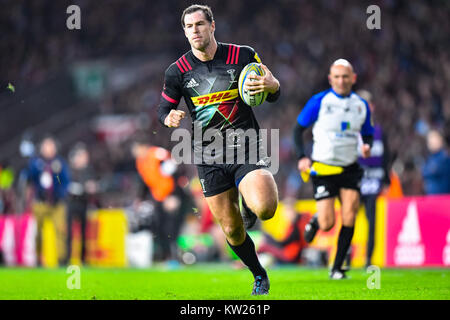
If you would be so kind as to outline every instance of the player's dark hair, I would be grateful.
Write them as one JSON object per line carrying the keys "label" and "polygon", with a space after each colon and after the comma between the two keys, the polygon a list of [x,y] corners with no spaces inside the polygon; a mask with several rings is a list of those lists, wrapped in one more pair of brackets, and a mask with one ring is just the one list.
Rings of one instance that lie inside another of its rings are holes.
{"label": "player's dark hair", "polygon": [[186,14],[190,14],[195,12],[198,11],[202,11],[204,14],[206,18],[209,23],[212,23],[214,19],[212,11],[210,7],[206,5],[193,4],[185,9],[184,10],[181,17],[181,24],[184,29],[185,25],[184,20]]}

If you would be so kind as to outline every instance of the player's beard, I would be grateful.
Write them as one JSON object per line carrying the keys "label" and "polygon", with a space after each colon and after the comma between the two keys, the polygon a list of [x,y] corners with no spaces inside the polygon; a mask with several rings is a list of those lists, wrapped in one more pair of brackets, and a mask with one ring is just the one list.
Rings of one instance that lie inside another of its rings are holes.
{"label": "player's beard", "polygon": [[204,38],[203,37],[204,41],[200,43],[192,41],[191,44],[192,47],[199,51],[205,52],[207,48],[208,48],[211,43],[211,39],[209,38]]}

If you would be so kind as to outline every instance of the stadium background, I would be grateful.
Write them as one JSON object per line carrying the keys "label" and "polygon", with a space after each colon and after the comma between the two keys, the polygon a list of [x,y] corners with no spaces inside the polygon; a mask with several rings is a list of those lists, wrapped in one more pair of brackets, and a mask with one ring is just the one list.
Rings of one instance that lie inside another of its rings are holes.
{"label": "stadium background", "polygon": [[[281,198],[310,199],[313,191],[310,184],[302,185],[293,156],[292,130],[296,116],[311,95],[329,87],[326,76],[331,61],[344,57],[352,62],[358,75],[357,89],[367,89],[373,94],[376,107],[375,122],[381,123],[389,141],[392,169],[400,180],[404,199],[381,199],[376,261],[379,265],[395,265],[394,253],[398,236],[405,224],[414,234],[405,240],[406,251],[421,255],[421,248],[437,248],[432,260],[406,259],[406,265],[450,265],[450,247],[449,196],[425,197],[421,169],[428,155],[425,138],[429,128],[441,128],[448,144],[450,140],[450,109],[449,4],[445,1],[270,1],[247,1],[231,0],[224,3],[217,1],[207,1],[215,13],[217,41],[251,45],[281,82],[283,93],[277,103],[260,106],[255,112],[262,128],[280,128],[280,169],[276,177]],[[29,161],[20,150],[25,141],[38,142],[46,132],[58,137],[63,157],[79,140],[87,144],[102,192],[99,196],[102,210],[95,215],[107,231],[102,239],[95,239],[95,247],[111,252],[107,260],[96,259],[98,265],[127,265],[125,239],[127,235],[126,209],[131,206],[138,193],[138,178],[130,150],[130,141],[137,133],[146,135],[151,144],[169,149],[173,146],[168,139],[172,131],[158,124],[156,113],[165,68],[190,48],[180,26],[180,13],[190,3],[182,1],[24,1],[3,0],[0,15],[1,36],[0,47],[0,162],[3,168],[10,167],[16,176],[11,188],[16,191],[19,187],[19,174]],[[75,3],[81,7],[81,30],[67,30],[66,25],[66,7]],[[381,7],[381,30],[368,30],[366,7],[375,3]],[[280,213],[279,219],[261,227],[276,238],[282,238],[287,224]],[[23,206],[18,192],[15,207],[2,218],[3,237],[7,219],[30,218],[22,214]],[[359,216],[360,232],[355,235],[356,249],[364,250],[366,224],[362,212]],[[49,266],[55,266],[51,227],[48,228],[46,252]],[[307,214],[314,212],[313,205],[307,201],[296,203],[299,212]],[[337,232],[333,229],[322,245],[330,251]],[[184,166],[180,169],[189,180],[196,176],[194,166]],[[356,251],[354,264],[362,267],[364,254]],[[440,226],[439,232],[432,234],[436,224]],[[416,226],[421,221],[422,233]],[[189,129],[189,120],[182,124]],[[6,88],[10,82],[15,90]],[[191,216],[199,214],[193,208]]]}

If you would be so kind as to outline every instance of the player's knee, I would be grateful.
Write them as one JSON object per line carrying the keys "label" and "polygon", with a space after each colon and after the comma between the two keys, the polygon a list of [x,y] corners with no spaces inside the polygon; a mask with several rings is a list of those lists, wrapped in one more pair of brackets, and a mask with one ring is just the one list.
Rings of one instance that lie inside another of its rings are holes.
{"label": "player's knee", "polygon": [[245,231],[242,225],[228,225],[223,227],[223,231],[227,239],[231,240],[231,242],[238,243],[243,241],[245,236]]}
{"label": "player's knee", "polygon": [[266,220],[271,219],[274,215],[276,211],[278,203],[278,201],[274,200],[275,201],[266,202],[256,206],[254,213],[262,220]]}
{"label": "player's knee", "polygon": [[319,226],[320,230],[325,232],[329,231],[333,228],[334,224],[334,220],[329,218],[324,218],[326,219],[319,219]]}
{"label": "player's knee", "polygon": [[330,224],[320,225],[320,230],[326,232],[330,231],[333,228],[334,224],[328,223]]}
{"label": "player's knee", "polygon": [[275,212],[276,211],[268,210],[263,210],[265,211],[261,211],[258,215],[258,217],[262,220],[268,220],[272,218],[274,216]]}

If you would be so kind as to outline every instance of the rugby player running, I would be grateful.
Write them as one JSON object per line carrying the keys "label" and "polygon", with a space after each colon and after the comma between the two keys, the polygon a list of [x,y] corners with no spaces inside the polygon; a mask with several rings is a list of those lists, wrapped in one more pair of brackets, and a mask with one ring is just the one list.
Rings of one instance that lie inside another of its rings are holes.
{"label": "rugby player running", "polygon": [[[298,169],[305,178],[311,175],[316,200],[317,212],[306,225],[304,236],[306,241],[310,244],[318,230],[328,231],[335,225],[335,215],[334,208],[335,198],[338,197],[341,203],[342,227],[339,234],[335,261],[330,273],[330,278],[335,280],[347,278],[342,266],[354,233],[355,218],[359,207],[360,195],[360,187],[363,171],[357,162],[358,156],[358,145],[360,134],[363,140],[361,154],[363,158],[369,157],[372,143],[374,130],[371,120],[371,115],[368,103],[351,90],[356,81],[356,75],[351,64],[346,59],[338,59],[331,65],[328,77],[331,88],[315,95],[309,100],[298,116],[294,132],[295,147],[298,159]],[[311,157],[306,156],[303,139],[303,131],[313,124],[313,149]]]}
{"label": "rugby player running", "polygon": [[[214,35],[215,23],[211,9],[203,5],[191,5],[182,12],[181,23],[186,37],[190,43],[191,49],[168,67],[165,73],[165,81],[158,112],[160,122],[168,127],[179,127],[181,121],[185,116],[185,112],[176,109],[183,96],[193,122],[193,132],[199,126],[204,133],[207,129],[216,129],[227,144],[224,148],[223,154],[214,154],[215,159],[221,158],[225,153],[225,149],[230,147],[230,141],[226,136],[226,129],[255,130],[259,133],[259,126],[251,108],[242,101],[238,93],[238,78],[241,71],[248,63],[261,61],[252,47],[217,42]],[[266,162],[259,160],[255,163],[248,162],[249,154],[246,150],[244,164],[232,163],[211,163],[204,159],[206,152],[202,153],[202,162],[196,165],[206,201],[213,215],[220,225],[231,248],[253,274],[255,280],[253,286],[252,295],[268,294],[270,285],[266,270],[261,266],[256,253],[254,243],[245,230],[253,226],[257,218],[264,220],[272,218],[278,205],[278,193],[276,184]],[[265,65],[261,65],[265,72],[265,76],[249,75],[250,81],[246,81],[245,87],[253,94],[268,92],[267,101],[274,102],[280,95],[280,84]],[[197,141],[194,133],[193,145],[194,155],[199,149],[203,152],[211,141]],[[231,144],[232,148],[243,141],[233,140]],[[242,196],[242,209],[239,208],[239,192]],[[247,144],[258,144],[259,135],[256,141],[251,141]]]}

